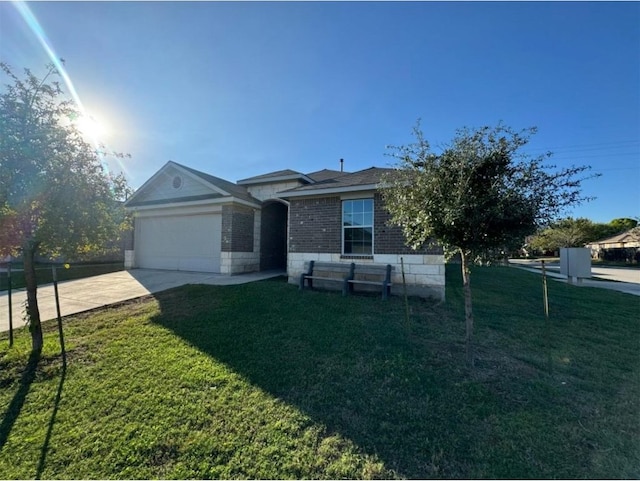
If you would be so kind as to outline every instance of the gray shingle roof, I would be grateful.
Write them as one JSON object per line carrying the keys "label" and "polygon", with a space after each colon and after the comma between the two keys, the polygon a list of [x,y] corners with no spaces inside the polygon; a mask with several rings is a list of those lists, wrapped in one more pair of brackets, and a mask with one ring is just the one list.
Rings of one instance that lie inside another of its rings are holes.
{"label": "gray shingle roof", "polygon": [[285,196],[290,193],[304,193],[308,192],[309,194],[326,189],[338,190],[339,189],[349,190],[351,188],[361,186],[376,185],[381,181],[383,174],[394,171],[393,169],[385,168],[373,167],[352,173],[342,173],[338,172],[338,176],[333,178],[329,177],[322,181],[316,183],[287,190],[282,192]]}
{"label": "gray shingle roof", "polygon": [[349,174],[351,172],[344,172],[333,170],[327,169],[323,169],[306,175],[310,178],[315,182],[321,182],[330,179],[334,179],[343,175]]}
{"label": "gray shingle roof", "polygon": [[286,180],[297,180],[303,183],[309,183],[313,181],[305,175],[299,172],[288,169],[286,169],[243,179],[236,182],[241,185],[258,184],[263,183],[276,182]]}

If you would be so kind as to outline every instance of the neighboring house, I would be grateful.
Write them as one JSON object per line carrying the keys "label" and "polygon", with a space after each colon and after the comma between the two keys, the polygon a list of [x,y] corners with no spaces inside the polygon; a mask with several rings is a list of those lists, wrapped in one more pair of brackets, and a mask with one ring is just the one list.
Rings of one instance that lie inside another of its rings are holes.
{"label": "neighboring house", "polygon": [[405,277],[409,294],[444,299],[444,257],[441,247],[428,247],[415,251],[406,246],[401,230],[397,227],[388,225],[390,215],[385,209],[377,187],[383,174],[389,170],[375,167],[352,173],[328,170],[304,174],[291,170],[283,170],[241,180],[235,184],[170,161],[138,189],[125,205],[134,215],[134,248],[127,260],[130,267],[199,271],[229,274],[276,269],[286,270],[291,283],[297,283],[305,262],[310,260],[386,264],[395,266],[393,277],[395,293],[402,293],[401,257],[404,262]]}
{"label": "neighboring house", "polygon": [[590,249],[592,258],[596,258],[608,260],[629,260],[637,257],[637,252],[640,251],[640,238],[634,229],[633,229],[608,238],[586,244],[586,247]]}

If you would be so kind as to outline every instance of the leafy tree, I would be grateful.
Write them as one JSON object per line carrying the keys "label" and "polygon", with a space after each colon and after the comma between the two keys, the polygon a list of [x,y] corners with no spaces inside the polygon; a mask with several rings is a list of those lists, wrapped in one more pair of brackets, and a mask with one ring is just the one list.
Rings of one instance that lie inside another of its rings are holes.
{"label": "leafy tree", "polygon": [[621,233],[631,230],[638,225],[638,221],[634,219],[626,218],[617,218],[612,220],[609,224],[612,230],[613,231],[611,235],[615,235]]}
{"label": "leafy tree", "polygon": [[539,226],[552,220],[564,209],[588,199],[581,196],[579,175],[589,167],[575,167],[552,171],[542,163],[550,153],[533,159],[520,152],[537,129],[531,128],[516,132],[501,124],[495,127],[484,127],[473,130],[466,128],[458,130],[453,140],[439,154],[433,153],[418,124],[414,129],[415,142],[405,146],[391,147],[391,156],[399,161],[394,172],[384,180],[382,192],[393,223],[401,227],[408,242],[414,249],[434,241],[443,245],[448,256],[458,252],[461,256],[465,308],[467,359],[473,366],[473,351],[472,346],[473,324],[470,266],[474,259],[491,255],[535,232]]}
{"label": "leafy tree", "polygon": [[535,250],[540,251],[557,251],[561,248],[572,247],[582,247],[603,232],[602,226],[608,229],[607,225],[603,225],[594,224],[591,220],[584,218],[573,219],[569,217],[555,222],[535,235],[530,242],[530,247]]}
{"label": "leafy tree", "polygon": [[588,219],[584,218],[573,219],[569,217],[557,221],[545,228],[541,229],[538,233],[533,236],[529,243],[530,248],[539,252],[557,251],[561,248],[566,247],[581,247],[590,242],[604,239],[629,230],[635,227],[638,223],[634,219],[624,218],[613,219],[610,223],[595,223]]}
{"label": "leafy tree", "polygon": [[85,141],[72,121],[79,114],[72,101],[63,98],[63,93],[58,83],[48,80],[59,73],[51,64],[42,80],[26,68],[24,78],[19,78],[8,65],[0,62],[0,67],[10,82],[0,94],[0,216],[0,255],[22,255],[23,260],[27,294],[27,313],[32,340],[32,351],[37,354],[42,350],[43,340],[37,297],[35,262],[36,255],[61,256],[78,260],[100,251],[117,236],[124,218],[120,200],[129,191],[124,176],[112,176],[103,169],[98,152]]}

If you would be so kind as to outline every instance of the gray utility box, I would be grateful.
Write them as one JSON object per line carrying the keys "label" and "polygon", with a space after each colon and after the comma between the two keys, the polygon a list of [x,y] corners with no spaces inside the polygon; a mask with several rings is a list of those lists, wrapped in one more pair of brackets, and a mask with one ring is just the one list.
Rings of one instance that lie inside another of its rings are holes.
{"label": "gray utility box", "polygon": [[575,280],[579,283],[584,278],[591,278],[591,257],[590,250],[586,248],[560,248],[560,273],[567,276],[568,280],[571,282]]}

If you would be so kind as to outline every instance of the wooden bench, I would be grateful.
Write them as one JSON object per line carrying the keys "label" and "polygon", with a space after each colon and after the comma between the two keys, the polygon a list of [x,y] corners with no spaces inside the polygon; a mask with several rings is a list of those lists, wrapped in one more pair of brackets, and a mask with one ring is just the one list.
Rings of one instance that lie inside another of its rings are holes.
{"label": "wooden bench", "polygon": [[390,264],[382,265],[362,264],[364,265],[356,265],[352,273],[351,277],[346,280],[349,292],[353,292],[353,288],[355,284],[377,286],[381,286],[382,298],[386,300],[390,293],[392,284],[391,279],[391,272],[393,268]]}
{"label": "wooden bench", "polygon": [[382,298],[386,299],[390,293],[391,285],[391,270],[394,268],[390,265],[358,265],[354,263],[336,263],[309,261],[307,271],[300,275],[299,289],[303,290],[306,283],[309,288],[313,288],[313,280],[341,283],[343,297],[352,292],[355,284],[377,286],[381,286]]}
{"label": "wooden bench", "polygon": [[320,281],[339,282],[342,286],[343,297],[347,295],[348,287],[347,280],[353,277],[353,271],[355,264],[321,262],[311,260],[308,264],[308,270],[300,275],[299,289],[303,290],[306,282],[309,288],[313,288],[313,281],[316,280]]}

